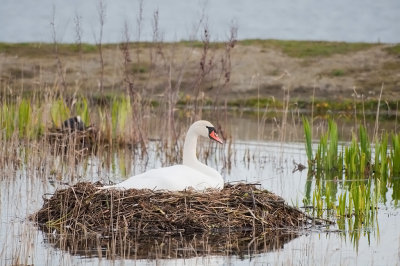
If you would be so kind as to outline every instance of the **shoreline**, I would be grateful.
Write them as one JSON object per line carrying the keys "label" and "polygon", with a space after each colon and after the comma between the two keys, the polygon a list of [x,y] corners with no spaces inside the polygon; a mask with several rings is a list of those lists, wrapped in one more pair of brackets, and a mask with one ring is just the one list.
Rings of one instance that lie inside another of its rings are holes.
{"label": "shoreline", "polygon": [[98,98],[111,97],[132,92],[151,101],[160,102],[167,97],[172,97],[175,104],[197,102],[217,104],[250,107],[259,106],[255,102],[259,101],[279,106],[286,102],[303,104],[307,107],[312,101],[329,103],[331,110],[341,110],[340,105],[344,102],[373,103],[379,100],[380,92],[383,86],[381,101],[393,109],[400,97],[400,44],[377,44],[309,41],[255,40],[232,41],[225,43],[217,43],[193,41],[183,41],[176,43],[160,43],[143,42],[139,43],[101,44],[103,64],[100,57],[100,46],[86,44],[0,43],[0,82],[2,94],[37,93],[44,91],[66,95],[79,94],[89,98]]}

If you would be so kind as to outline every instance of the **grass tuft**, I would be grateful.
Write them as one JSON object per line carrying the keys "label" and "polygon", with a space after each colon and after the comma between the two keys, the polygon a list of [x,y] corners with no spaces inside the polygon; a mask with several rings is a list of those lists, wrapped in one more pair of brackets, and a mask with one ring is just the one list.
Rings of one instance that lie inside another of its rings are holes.
{"label": "grass tuft", "polygon": [[400,55],[400,44],[397,44],[390,47],[384,49],[390,54],[395,55]]}
{"label": "grass tuft", "polygon": [[332,42],[318,41],[305,41],[283,40],[264,40],[254,39],[252,40],[244,40],[239,42],[239,44],[244,45],[256,45],[261,46],[265,49],[266,48],[276,48],[281,49],[282,52],[291,57],[301,58],[320,57],[328,57],[337,54],[343,54],[360,51],[376,46],[378,44],[362,43]]}

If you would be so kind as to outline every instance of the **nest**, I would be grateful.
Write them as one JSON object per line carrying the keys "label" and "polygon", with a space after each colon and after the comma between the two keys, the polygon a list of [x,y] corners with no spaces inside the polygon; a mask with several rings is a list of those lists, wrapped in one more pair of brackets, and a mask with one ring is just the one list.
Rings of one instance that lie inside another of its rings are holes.
{"label": "nest", "polygon": [[[95,184],[82,182],[66,189],[57,190],[50,198],[46,199],[42,208],[29,218],[36,221],[45,232],[49,232],[53,235],[67,236],[64,241],[70,242],[68,250],[89,250],[82,247],[82,243],[86,245],[91,241],[102,246],[112,246],[122,253],[127,255],[126,246],[135,247],[135,258],[140,251],[135,244],[139,241],[142,246],[149,241],[154,244],[154,239],[159,239],[157,245],[164,241],[166,236],[184,238],[186,242],[195,240],[200,242],[189,246],[204,246],[204,239],[215,239],[211,242],[217,244],[217,249],[221,250],[221,243],[238,243],[234,245],[229,244],[229,249],[224,248],[223,252],[235,250],[236,255],[241,246],[248,250],[249,243],[253,243],[255,237],[263,237],[262,245],[275,246],[270,243],[278,239],[279,246],[296,236],[302,230],[316,224],[322,224],[322,220],[316,220],[301,211],[286,204],[282,198],[268,191],[259,189],[254,185],[246,184],[228,185],[221,191],[210,190],[204,193],[189,190],[180,192],[164,192],[148,190],[99,190]],[[113,245],[102,242],[118,238]],[[210,251],[212,247],[200,249]],[[152,250],[146,247],[144,253]],[[72,235],[75,242],[67,237]],[[143,258],[149,258],[147,253]],[[92,248],[95,252],[100,249]]]}
{"label": "nest", "polygon": [[210,190],[206,194],[189,190],[181,192],[164,192],[148,190],[99,190],[95,184],[83,182],[66,189],[57,190],[51,198],[46,199],[42,208],[32,217],[40,224],[50,228],[77,233],[84,232],[95,232],[107,235],[116,230],[126,230],[130,232],[152,234],[168,233],[172,234],[183,233],[196,233],[230,231],[248,231],[260,233],[266,230],[290,230],[303,228],[315,220],[301,211],[286,204],[282,198],[266,190],[260,190],[254,185],[243,184],[233,185],[228,185],[221,191]]}
{"label": "nest", "polygon": [[50,143],[56,147],[58,151],[67,152],[67,150],[71,150],[79,153],[86,154],[95,148],[98,141],[99,136],[97,128],[93,126],[89,126],[84,128],[83,130],[73,130],[69,128],[50,128],[47,137]]}

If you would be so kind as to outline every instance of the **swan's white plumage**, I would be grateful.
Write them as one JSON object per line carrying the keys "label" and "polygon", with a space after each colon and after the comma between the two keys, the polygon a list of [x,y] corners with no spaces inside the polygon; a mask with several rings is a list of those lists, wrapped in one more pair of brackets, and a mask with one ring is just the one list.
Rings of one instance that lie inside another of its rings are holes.
{"label": "swan's white plumage", "polygon": [[208,176],[190,167],[183,165],[175,165],[173,166],[150,170],[146,172],[132,177],[116,185],[105,187],[106,188],[123,188],[127,189],[132,188],[141,189],[145,188],[159,190],[179,191],[190,187],[197,190],[202,190],[210,188],[222,189],[223,183],[219,182],[213,177]]}
{"label": "swan's white plumage", "polygon": [[[150,170],[139,175],[133,176],[122,182],[115,185],[102,187],[101,189],[107,189],[111,188],[118,189],[129,189],[133,188],[140,189],[150,189],[159,190],[180,191],[188,188],[192,188],[196,190],[204,190],[209,188],[222,189],[224,184],[222,176],[214,169],[203,164],[197,160],[196,153],[197,140],[198,136],[209,137],[209,128],[214,128],[212,124],[208,121],[200,120],[191,125],[187,133],[184,146],[183,157],[183,164],[173,166]],[[222,142],[217,135],[215,140],[222,143]]]}

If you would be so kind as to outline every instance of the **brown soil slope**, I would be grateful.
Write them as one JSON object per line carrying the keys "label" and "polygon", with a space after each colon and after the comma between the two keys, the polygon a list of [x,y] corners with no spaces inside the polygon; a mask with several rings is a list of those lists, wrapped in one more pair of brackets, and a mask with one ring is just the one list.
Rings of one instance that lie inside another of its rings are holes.
{"label": "brown soil slope", "polygon": [[278,46],[239,42],[229,52],[223,44],[215,44],[206,49],[199,44],[195,45],[185,43],[156,45],[152,44],[130,44],[129,49],[124,52],[121,45],[107,45],[103,47],[104,69],[102,83],[100,58],[97,47],[93,46],[80,50],[73,45],[60,47],[54,53],[54,46],[49,44],[11,45],[0,45],[0,78],[2,90],[57,88],[73,92],[77,91],[99,93],[103,83],[103,92],[114,93],[118,91],[122,92],[130,88],[153,97],[163,97],[167,91],[173,91],[176,96],[189,98],[205,96],[211,99],[218,97],[230,100],[259,97],[274,97],[282,100],[285,91],[289,92],[291,99],[310,100],[314,92],[316,98],[328,100],[338,100],[358,98],[378,98],[382,85],[384,99],[400,99],[400,54],[389,51],[395,45],[381,44],[369,45],[361,49],[345,52],[315,55],[291,54]]}

